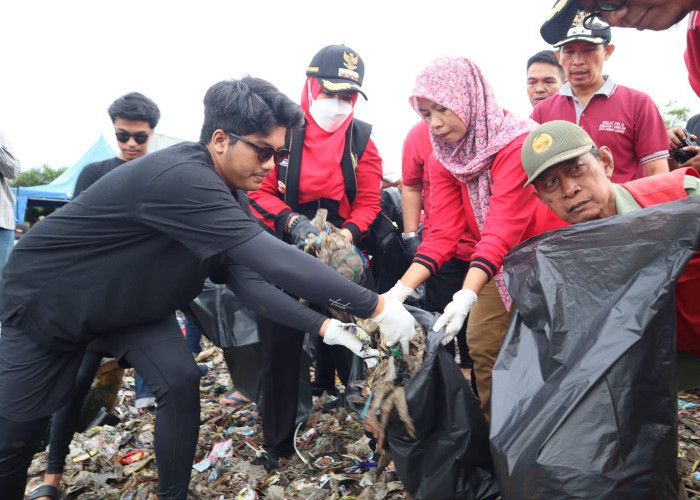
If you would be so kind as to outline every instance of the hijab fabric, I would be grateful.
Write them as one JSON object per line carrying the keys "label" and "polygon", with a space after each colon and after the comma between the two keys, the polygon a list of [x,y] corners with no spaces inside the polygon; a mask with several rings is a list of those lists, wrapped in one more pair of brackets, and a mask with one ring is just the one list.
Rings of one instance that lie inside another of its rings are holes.
{"label": "hijab fabric", "polygon": [[[465,183],[478,227],[482,230],[488,211],[493,180],[491,170],[495,155],[519,136],[536,128],[537,124],[530,119],[506,112],[498,103],[491,87],[476,64],[464,57],[446,57],[435,60],[418,75],[413,92],[409,100],[414,109],[420,114],[418,98],[428,99],[449,109],[459,117],[466,126],[466,134],[460,142],[449,144],[431,132],[431,142],[438,158],[446,169],[457,179]],[[500,270],[494,278],[506,308],[510,309],[511,301],[504,284],[502,273]]]}
{"label": "hijab fabric", "polygon": [[[308,186],[313,193],[325,193],[327,198],[341,200],[344,194],[344,186],[330,186],[329,182],[336,180],[336,176],[330,175],[331,169],[339,169],[345,145],[345,134],[352,122],[357,94],[353,100],[353,111],[338,129],[333,132],[328,132],[319,127],[314,120],[309,111],[312,99],[316,99],[321,92],[322,88],[316,77],[307,77],[302,93],[300,106],[305,114],[306,122],[304,140],[301,161],[301,174],[304,179],[304,184]],[[314,201],[319,198],[306,199],[300,190],[299,197],[299,203]]]}

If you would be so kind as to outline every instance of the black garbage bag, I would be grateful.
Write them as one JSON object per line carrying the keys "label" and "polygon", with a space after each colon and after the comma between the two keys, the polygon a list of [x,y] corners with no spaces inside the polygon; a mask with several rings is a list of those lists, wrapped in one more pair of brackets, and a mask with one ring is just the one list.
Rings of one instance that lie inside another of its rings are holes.
{"label": "black garbage bag", "polygon": [[513,249],[504,262],[506,284],[517,308],[493,370],[490,441],[498,478],[504,499],[578,498],[583,499],[676,499],[678,489],[675,370],[675,321],[674,286],[697,245],[700,228],[700,199],[689,199],[553,231],[531,239]]}
{"label": "black garbage bag", "polygon": [[[409,412],[416,429],[416,439],[409,436],[396,411],[392,412],[385,431],[385,446],[390,452],[398,474],[407,491],[416,499],[440,500],[445,499],[489,499],[498,497],[498,488],[489,450],[488,437],[488,426],[480,409],[480,405],[453,358],[440,343],[443,334],[432,332],[431,328],[438,316],[419,309],[407,306],[418,322],[429,330],[426,355],[422,365],[405,388]],[[363,408],[351,404],[352,408],[361,414]],[[350,380],[356,380],[358,373],[353,373]]]}
{"label": "black garbage bag", "polygon": [[[188,304],[185,311],[205,336],[216,346],[222,348],[226,364],[235,388],[262,408],[262,352],[258,331],[257,314],[251,309],[241,303],[230,289],[224,285],[214,283],[207,279],[200,295]],[[313,358],[312,344],[307,335],[299,363],[299,395],[296,422],[306,422],[311,414],[312,406],[312,389],[308,371]]]}

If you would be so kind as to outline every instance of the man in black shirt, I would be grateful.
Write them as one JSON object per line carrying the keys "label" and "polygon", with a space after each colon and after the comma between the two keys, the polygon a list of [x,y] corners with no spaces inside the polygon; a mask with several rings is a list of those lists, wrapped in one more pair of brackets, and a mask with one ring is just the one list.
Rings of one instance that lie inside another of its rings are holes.
{"label": "man in black shirt", "polygon": [[[375,320],[389,345],[399,343],[406,350],[414,320],[400,303],[357,286],[317,260],[269,235],[250,217],[245,190],[258,189],[267,174],[289,154],[283,147],[288,128],[299,125],[304,117],[299,107],[264,80],[248,77],[216,83],[204,96],[205,116],[199,143],[185,142],[129,162],[104,176],[76,199],[42,221],[19,242],[12,253],[0,290],[0,492],[9,500],[22,498],[29,464],[50,415],[70,397],[72,383],[87,343],[97,339],[119,360],[136,368],[158,399],[155,448],[159,474],[159,499],[186,499],[199,426],[199,371],[173,314],[198,295],[207,276],[216,282],[227,283],[241,301],[258,312],[301,330],[319,333],[328,344],[342,344],[361,356],[374,355],[349,330],[349,326],[327,318],[302,305],[279,288],[318,304]],[[56,495],[50,489],[41,495]]]}
{"label": "man in black shirt", "polygon": [[131,92],[120,97],[112,103],[107,111],[113,123],[120,152],[118,156],[103,161],[91,163],[84,167],[76,183],[73,196],[75,197],[88,187],[110,171],[126,162],[143,156],[148,153],[148,146],[160,117],[160,112],[156,103],[139,92]]}

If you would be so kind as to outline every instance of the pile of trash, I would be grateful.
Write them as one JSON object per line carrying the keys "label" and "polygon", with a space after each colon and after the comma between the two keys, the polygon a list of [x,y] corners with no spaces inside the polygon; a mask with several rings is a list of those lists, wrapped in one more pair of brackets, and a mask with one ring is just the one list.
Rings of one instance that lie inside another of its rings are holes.
{"label": "pile of trash", "polygon": [[[211,346],[203,339],[204,350],[197,358],[198,363],[205,363],[211,368],[201,379],[201,408],[199,437],[188,497],[195,499],[276,499],[299,498],[323,500],[347,498],[366,499],[389,499],[410,498],[391,464],[379,471],[365,431],[356,414],[343,406],[334,404],[335,398],[326,394],[314,398],[313,414],[306,426],[298,430],[296,442],[299,454],[287,459],[281,459],[279,470],[267,473],[262,465],[250,464],[263,450],[261,421],[254,403],[232,407],[220,404],[219,399],[232,388],[221,349]],[[70,447],[63,479],[64,498],[85,500],[114,498],[129,499],[154,499],[158,476],[154,452],[154,414],[140,415],[134,406],[133,372],[127,369],[113,414],[121,414],[121,421],[113,426],[99,426],[75,435]],[[30,469],[27,492],[39,485],[47,463],[48,453],[43,451],[35,455]]]}
{"label": "pile of trash", "polygon": [[679,444],[678,449],[679,469],[682,484],[686,489],[688,498],[700,499],[700,391],[694,392],[679,392],[678,399],[678,432]]}

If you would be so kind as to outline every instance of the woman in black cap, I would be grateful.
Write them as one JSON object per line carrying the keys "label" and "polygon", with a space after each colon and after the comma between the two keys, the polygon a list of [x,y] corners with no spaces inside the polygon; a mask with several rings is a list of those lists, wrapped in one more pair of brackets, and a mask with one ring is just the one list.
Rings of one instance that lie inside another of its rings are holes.
{"label": "woman in black cap", "polygon": [[[310,222],[320,207],[328,210],[327,220],[340,229],[343,235],[356,246],[380,211],[382,169],[382,161],[370,135],[372,126],[353,117],[354,107],[359,93],[366,97],[361,88],[364,74],[364,63],[355,51],[345,45],[331,45],[319,50],[308,66],[300,103],[306,119],[305,127],[292,134],[288,147],[292,151],[288,163],[276,166],[258,191],[250,193],[251,206],[255,214],[273,231],[287,241],[297,245],[304,242],[310,233],[318,235],[318,230]],[[275,467],[279,457],[291,455],[298,396],[299,361],[305,333],[263,318],[259,324],[263,353],[263,431],[268,450],[268,467]],[[335,390],[335,370],[346,385],[353,356],[318,342],[314,388],[318,392]],[[359,284],[374,290],[371,273],[365,272]]]}

